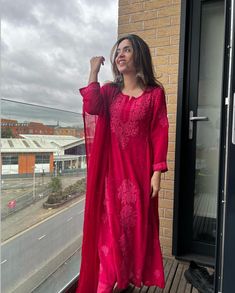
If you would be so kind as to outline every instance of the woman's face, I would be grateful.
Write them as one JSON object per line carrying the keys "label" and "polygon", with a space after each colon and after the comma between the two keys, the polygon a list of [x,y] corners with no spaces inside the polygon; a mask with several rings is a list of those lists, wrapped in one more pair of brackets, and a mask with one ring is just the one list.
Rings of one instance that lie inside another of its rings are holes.
{"label": "woman's face", "polygon": [[116,56],[115,61],[118,71],[122,74],[126,74],[136,72],[134,64],[134,53],[133,48],[131,43],[128,39],[124,39],[118,46],[116,52]]}

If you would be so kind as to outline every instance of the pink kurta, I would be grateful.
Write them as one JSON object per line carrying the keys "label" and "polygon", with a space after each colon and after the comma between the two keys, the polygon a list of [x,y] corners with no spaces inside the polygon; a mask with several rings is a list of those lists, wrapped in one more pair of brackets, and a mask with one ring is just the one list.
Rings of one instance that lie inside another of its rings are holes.
{"label": "pink kurta", "polygon": [[151,189],[150,182],[153,171],[167,171],[166,159],[168,140],[168,123],[164,90],[159,87],[148,87],[141,96],[136,98],[125,95],[119,91],[114,96],[110,96],[113,91],[112,86],[107,84],[101,88],[99,84],[94,82],[80,91],[84,99],[84,112],[97,115],[104,113],[103,109],[105,102],[108,106],[108,110],[110,130],[110,144],[108,152],[108,166],[105,181],[105,191],[102,214],[100,221],[99,243],[98,247],[100,261],[99,284],[97,292],[105,292],[105,288],[112,286],[117,282],[118,288],[125,288],[130,283],[140,287],[142,285],[164,287],[164,273],[159,238],[158,198],[151,199]]}

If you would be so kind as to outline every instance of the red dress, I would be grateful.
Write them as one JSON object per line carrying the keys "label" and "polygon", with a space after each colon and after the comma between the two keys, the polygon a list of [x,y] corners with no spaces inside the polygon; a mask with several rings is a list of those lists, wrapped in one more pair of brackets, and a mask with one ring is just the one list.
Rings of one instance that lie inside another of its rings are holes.
{"label": "red dress", "polygon": [[117,282],[118,288],[126,288],[130,282],[138,287],[142,285],[164,287],[164,273],[159,238],[158,198],[151,199],[151,189],[150,182],[153,171],[167,171],[167,165],[166,161],[168,141],[168,123],[164,90],[159,87],[149,87],[137,98],[128,96],[117,90],[114,96],[109,96],[113,94],[112,86],[108,84],[100,88],[100,84],[95,82],[80,90],[83,97],[85,112],[97,115],[104,113],[103,108],[106,102],[108,110],[110,130],[110,140],[108,152],[108,165],[105,180],[105,192],[101,216],[98,248],[100,263],[98,292],[106,292],[105,288],[112,287]]}

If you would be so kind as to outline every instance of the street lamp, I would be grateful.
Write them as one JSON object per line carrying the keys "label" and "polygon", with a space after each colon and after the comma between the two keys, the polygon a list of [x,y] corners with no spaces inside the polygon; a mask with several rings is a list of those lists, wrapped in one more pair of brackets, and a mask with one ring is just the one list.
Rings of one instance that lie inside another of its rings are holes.
{"label": "street lamp", "polygon": [[53,162],[55,163],[55,167],[54,174],[56,178],[57,175],[57,161]]}
{"label": "street lamp", "polygon": [[35,179],[35,172],[36,166],[33,166],[33,200],[35,200],[36,196],[35,190],[36,192],[35,188],[36,190],[35,182],[36,184]]}

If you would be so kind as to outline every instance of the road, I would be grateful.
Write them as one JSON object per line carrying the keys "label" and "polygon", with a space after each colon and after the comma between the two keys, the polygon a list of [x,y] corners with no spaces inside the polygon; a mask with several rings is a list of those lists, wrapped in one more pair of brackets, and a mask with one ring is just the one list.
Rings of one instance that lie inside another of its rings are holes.
{"label": "road", "polygon": [[[78,202],[45,220],[42,222],[37,224],[3,243],[1,249],[1,266],[2,292],[6,293],[12,291],[22,282],[27,279],[40,268],[43,268],[48,262],[48,261],[60,253],[68,244],[73,242],[82,232],[84,209],[84,198],[78,201]],[[48,275],[51,274],[51,270],[45,273]]]}

